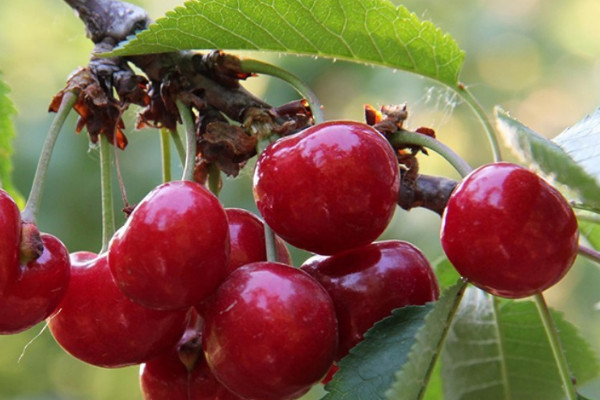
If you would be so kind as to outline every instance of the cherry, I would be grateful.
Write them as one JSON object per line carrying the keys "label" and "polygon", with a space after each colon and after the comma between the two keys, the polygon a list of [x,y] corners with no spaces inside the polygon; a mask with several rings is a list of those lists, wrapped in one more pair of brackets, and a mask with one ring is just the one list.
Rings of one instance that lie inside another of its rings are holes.
{"label": "cherry", "polygon": [[[265,241],[264,224],[260,219],[250,212],[242,209],[234,208],[229,208],[225,210],[227,215],[229,225],[230,245],[230,254],[229,263],[227,269],[228,274],[234,270],[246,264],[253,262],[267,260]],[[277,261],[287,265],[292,263],[290,254],[285,244],[280,238],[276,237]]]}
{"label": "cherry", "polygon": [[234,270],[209,301],[204,311],[203,346],[207,361],[216,377],[230,390],[243,398],[267,400],[277,400],[294,399],[303,394],[326,374],[332,363],[337,347],[337,326],[334,309],[331,298],[319,283],[303,271],[283,264],[271,262],[255,262]]}
{"label": "cherry", "polygon": [[339,347],[336,359],[338,360],[347,354],[350,349],[363,339],[363,335],[377,321],[389,315],[393,309],[409,305],[421,305],[437,299],[439,295],[439,287],[434,273],[422,252],[410,243],[395,240],[378,242],[330,256],[315,256],[308,259],[301,268],[322,284],[333,300],[339,325]]}
{"label": "cherry", "polygon": [[534,173],[518,165],[503,162],[483,166],[474,171],[463,180],[451,195],[444,213],[441,232],[441,243],[448,258],[460,274],[477,286],[495,295],[511,298],[521,298],[543,291],[558,282],[567,272],[573,263],[577,253],[578,243],[578,230],[576,218],[569,204],[559,192]]}
{"label": "cherry", "polygon": [[8,193],[0,189],[0,226],[2,230],[2,234],[0,234],[0,295],[13,279],[15,279],[18,273],[19,259],[19,247],[21,236],[21,218],[19,209],[17,205]]}
{"label": "cherry", "polygon": [[384,137],[370,126],[354,122],[336,121],[313,126],[297,134],[282,138],[268,146],[258,159],[254,175],[254,195],[259,212],[271,228],[291,245],[320,254],[331,254],[370,243],[384,231],[393,215],[396,205],[399,188],[399,176],[398,163],[393,149]]}
{"label": "cherry", "polygon": [[215,290],[224,278],[229,255],[229,238],[227,217],[217,198],[200,184],[186,181],[175,181],[160,185],[148,194],[136,207],[123,227],[115,234],[109,246],[108,261],[113,276],[120,290],[134,301],[147,307],[159,309],[176,309],[189,307],[201,302]]}
{"label": "cherry", "polygon": [[69,254],[65,247],[56,237],[46,234],[42,234],[43,249],[42,253],[37,259],[26,264],[22,264],[18,269],[18,276],[9,285],[0,296],[0,334],[11,334],[23,331],[44,320],[54,312],[67,290],[70,276],[70,267]]}
{"label": "cherry", "polygon": [[205,360],[201,344],[201,321],[195,317],[179,342],[174,348],[162,355],[140,366],[140,384],[144,400],[243,400],[224,387],[215,377]]}
{"label": "cherry", "polygon": [[78,359],[97,366],[108,367],[118,367],[142,363],[164,353],[175,345],[183,333],[187,319],[187,310],[168,311],[152,310],[131,301],[120,292],[113,280],[108,266],[106,254],[98,256],[87,251],[71,254],[71,279],[67,292],[54,316],[48,319],[49,328],[56,341],[69,353]]}

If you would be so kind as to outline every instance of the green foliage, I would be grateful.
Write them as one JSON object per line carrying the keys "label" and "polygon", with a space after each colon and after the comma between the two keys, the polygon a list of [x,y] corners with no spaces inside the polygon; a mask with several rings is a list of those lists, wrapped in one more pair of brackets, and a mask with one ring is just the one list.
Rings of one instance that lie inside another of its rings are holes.
{"label": "green foliage", "polygon": [[[564,395],[557,367],[535,304],[530,301],[514,301],[500,300],[474,288],[469,288],[464,297],[448,336],[442,355],[442,375],[445,400],[461,399],[512,400],[527,399],[563,400]],[[575,327],[565,320],[559,313],[553,312],[553,317],[558,329],[562,344],[572,372],[579,384],[595,377],[599,371],[598,361],[589,346],[579,335]]]}
{"label": "green foliage", "polygon": [[10,91],[9,87],[0,78],[0,187],[10,194],[21,208],[24,204],[24,200],[12,183],[12,166],[11,159],[13,152],[12,142],[15,135],[15,133],[12,116],[17,113],[12,102],[8,95]]}
{"label": "green foliage", "polygon": [[594,134],[592,128],[600,117],[598,112],[552,140],[545,139],[512,117],[506,112],[500,108],[496,108],[495,113],[497,125],[502,136],[512,150],[525,162],[531,163],[561,183],[576,191],[587,205],[595,207],[600,207],[600,164],[600,154],[591,154],[584,148],[597,149],[600,145],[600,132]]}
{"label": "green foliage", "polygon": [[[365,334],[365,339],[354,348],[339,364],[340,369],[326,388],[329,393],[323,400],[382,399],[394,382],[394,375],[406,364],[405,379],[411,380],[403,390],[411,389],[415,392],[422,391],[426,384],[424,380],[418,381],[419,375],[431,366],[439,346],[440,334],[437,328],[433,330],[432,325],[443,325],[443,321],[447,321],[457,306],[457,295],[463,289],[463,284],[458,284],[445,291],[438,301],[424,306],[411,306],[394,310],[391,316],[379,322]],[[433,352],[420,357],[418,350],[428,345],[433,346]],[[395,393],[391,393],[389,398],[395,399]]]}
{"label": "green foliage", "polygon": [[580,232],[589,242],[596,250],[600,250],[600,223],[591,222],[579,219],[579,228]]}
{"label": "green foliage", "polygon": [[129,55],[164,52],[186,49],[213,49],[270,51],[327,57],[379,65],[414,72],[440,81],[452,86],[456,86],[465,54],[450,36],[445,34],[429,21],[422,21],[402,6],[397,6],[386,0],[337,1],[333,0],[262,0],[250,1],[228,0],[208,1],[187,1],[183,7],[177,7],[126,44],[108,55]]}

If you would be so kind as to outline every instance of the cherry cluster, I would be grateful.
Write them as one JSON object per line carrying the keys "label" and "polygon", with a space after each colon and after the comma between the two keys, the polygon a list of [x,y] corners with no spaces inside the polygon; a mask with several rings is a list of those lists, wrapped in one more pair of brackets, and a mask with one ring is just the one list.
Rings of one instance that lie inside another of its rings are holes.
{"label": "cherry cluster", "polygon": [[[427,259],[414,245],[400,240],[377,241],[389,223],[397,206],[400,183],[398,155],[384,135],[369,125],[340,121],[320,124],[273,142],[260,154],[254,171],[253,194],[264,221],[242,209],[224,209],[216,196],[198,182],[170,181],[155,188],[136,206],[103,253],[78,252],[70,255],[57,238],[37,232],[34,224],[22,222],[18,208],[6,193],[0,192],[0,322],[0,333],[16,333],[46,319],[52,334],[61,347],[75,357],[93,365],[112,368],[140,364],[142,390],[145,400],[215,399],[285,400],[298,398],[318,382],[330,379],[339,361],[363,338],[366,331],[396,308],[436,301],[440,293],[436,277]],[[463,277],[491,293],[506,297],[525,297],[549,288],[567,272],[576,255],[578,234],[574,213],[560,193],[532,172],[510,163],[496,163],[479,168],[463,180],[450,197],[443,218],[441,240],[445,253]],[[316,254],[294,269],[286,243]]]}

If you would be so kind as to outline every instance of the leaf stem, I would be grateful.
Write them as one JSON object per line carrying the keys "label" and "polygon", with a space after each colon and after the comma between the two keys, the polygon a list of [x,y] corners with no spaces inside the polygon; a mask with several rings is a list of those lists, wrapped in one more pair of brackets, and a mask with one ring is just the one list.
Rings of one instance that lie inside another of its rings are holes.
{"label": "leaf stem", "polygon": [[275,235],[271,228],[270,228],[266,222],[264,224],[265,241],[267,261],[274,262],[278,262],[277,256],[277,252],[275,240]]}
{"label": "leaf stem", "polygon": [[551,348],[553,353],[554,357],[566,396],[567,400],[577,400],[577,394],[573,384],[572,378],[564,352],[558,336],[557,329],[554,322],[542,293],[539,293],[534,296],[534,300]]}
{"label": "leaf stem", "polygon": [[241,59],[241,66],[242,72],[251,73],[256,73],[268,75],[281,79],[290,84],[308,103],[312,113],[315,124],[321,123],[325,121],[322,110],[322,106],[312,89],[295,75],[284,69],[258,60],[250,59]]}
{"label": "leaf stem", "polygon": [[108,250],[108,245],[115,231],[115,227],[111,171],[111,146],[106,136],[104,135],[100,135],[100,159],[101,181],[101,195],[102,217],[102,246],[99,253],[102,253]]}
{"label": "leaf stem", "polygon": [[166,128],[162,128],[160,131],[161,158],[162,182],[167,182],[171,181],[171,159],[170,136],[169,132]]}
{"label": "leaf stem", "polygon": [[467,163],[450,148],[438,140],[420,133],[412,132],[404,130],[401,130],[389,136],[390,143],[394,146],[409,144],[419,146],[423,146],[432,150],[439,154],[451,164],[463,178],[471,172],[472,170],[471,166]]}
{"label": "leaf stem", "polygon": [[579,245],[578,252],[581,256],[585,257],[597,263],[600,263],[600,252],[592,248],[585,246]]}
{"label": "leaf stem", "polygon": [[31,188],[25,207],[22,213],[22,221],[35,223],[39,209],[43,190],[45,183],[47,172],[53,149],[61,129],[67,117],[78,97],[77,93],[70,91],[65,93],[62,99],[61,104],[48,131],[38,162]]}
{"label": "leaf stem", "polygon": [[499,144],[495,130],[482,106],[464,84],[459,83],[458,88],[455,88],[456,92],[463,98],[481,122],[487,135],[493,155],[494,162],[502,161],[502,157]]}
{"label": "leaf stem", "polygon": [[182,180],[192,181],[194,172],[196,152],[196,141],[195,126],[191,110],[179,99],[176,102],[177,107],[182,120],[185,131],[186,143],[186,151],[185,162],[183,172]]}

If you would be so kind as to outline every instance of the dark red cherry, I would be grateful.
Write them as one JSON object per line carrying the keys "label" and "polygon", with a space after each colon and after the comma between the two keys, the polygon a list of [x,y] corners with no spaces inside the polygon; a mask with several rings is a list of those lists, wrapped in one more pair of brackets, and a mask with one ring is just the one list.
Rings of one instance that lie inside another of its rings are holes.
{"label": "dark red cherry", "polygon": [[286,241],[294,246],[320,254],[332,254],[370,243],[384,231],[393,215],[398,197],[399,185],[398,163],[394,151],[385,138],[369,125],[352,122],[339,121],[325,123],[311,127],[297,134],[282,138],[268,146],[258,159],[254,175],[254,195],[258,209],[267,224]]}
{"label": "dark red cherry", "polygon": [[[250,212],[242,209],[234,208],[229,208],[225,210],[228,218],[230,239],[230,256],[227,271],[228,274],[234,270],[246,264],[258,261],[267,261],[265,242],[264,224],[260,219]],[[280,238],[276,237],[277,261],[284,264],[290,264],[292,263],[290,254],[285,244]]]}
{"label": "dark red cherry", "polygon": [[0,296],[0,334],[14,334],[29,328],[45,319],[54,312],[66,292],[69,283],[70,273],[70,267],[69,254],[65,247],[56,237],[46,234],[42,234],[43,248],[42,254],[35,260],[19,267],[17,276]]}
{"label": "dark red cherry", "polygon": [[441,243],[448,258],[460,274],[477,286],[495,295],[511,298],[521,298],[543,291],[558,282],[567,272],[573,263],[578,250],[578,229],[576,217],[565,198],[555,189],[534,173],[518,165],[503,162],[483,166],[474,171],[463,180],[451,195],[444,213],[441,234]]}
{"label": "dark red cherry", "polygon": [[395,240],[378,242],[330,256],[315,256],[307,260],[301,268],[322,284],[333,300],[339,325],[339,348],[336,359],[340,359],[347,354],[350,349],[363,339],[363,335],[376,322],[389,315],[393,309],[409,305],[421,305],[438,299],[439,289],[435,275],[428,261],[419,249],[409,243]]}
{"label": "dark red cherry", "polygon": [[108,254],[108,260],[112,274],[120,290],[134,301],[147,307],[159,309],[172,309],[185,308],[199,303],[211,294],[225,277],[229,254],[229,238],[227,217],[217,198],[200,184],[184,181],[175,181],[160,185],[148,194],[136,207],[125,224],[115,235],[111,241]]}
{"label": "dark red cherry", "polygon": [[326,374],[331,365],[337,349],[337,326],[333,304],[328,294],[318,282],[301,270],[282,264],[270,262],[257,262],[235,269],[210,299],[204,311],[205,324],[203,334],[203,346],[207,361],[216,377],[229,389],[241,397],[250,399],[273,400],[295,399],[303,394]]}
{"label": "dark red cherry", "polygon": [[181,337],[187,320],[187,310],[168,311],[152,310],[133,302],[120,292],[112,279],[105,254],[97,256],[92,253],[85,252],[72,254],[71,259],[72,266],[70,284],[56,314],[47,320],[50,330],[55,339],[68,353],[81,360],[94,365],[104,367],[120,367],[145,362],[171,349]]}
{"label": "dark red cherry", "polygon": [[11,197],[4,191],[0,189],[0,226],[2,230],[0,237],[0,295],[13,279],[18,275],[19,267],[19,248],[21,237],[21,218],[19,208]]}

